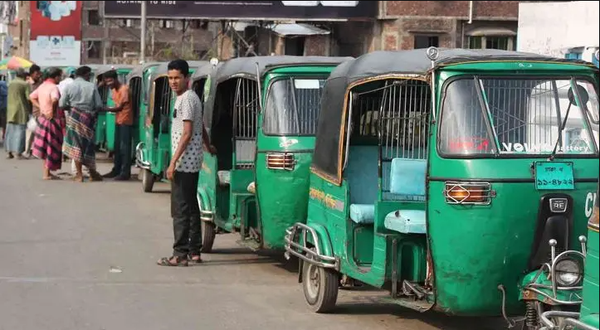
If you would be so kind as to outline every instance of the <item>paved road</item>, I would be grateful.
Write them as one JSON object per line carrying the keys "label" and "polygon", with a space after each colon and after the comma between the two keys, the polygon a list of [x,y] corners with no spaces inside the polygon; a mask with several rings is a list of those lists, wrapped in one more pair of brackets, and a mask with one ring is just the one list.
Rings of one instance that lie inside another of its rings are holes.
{"label": "paved road", "polygon": [[[217,238],[215,254],[205,256],[206,264],[185,268],[164,268],[155,265],[155,260],[170,253],[172,232],[169,215],[168,185],[158,183],[153,194],[142,194],[140,182],[124,182],[76,183],[68,180],[49,182],[41,181],[41,162],[37,160],[5,160],[3,152],[0,163],[0,330],[91,330],[253,329],[431,330],[435,329],[462,330],[466,329],[489,330],[506,328],[500,320],[451,319],[437,314],[420,314],[395,306],[369,303],[369,297],[378,292],[340,292],[337,315],[315,315],[307,310],[294,268],[281,259],[254,254],[235,245],[235,235],[221,235]],[[107,163],[100,166],[104,173],[110,169]],[[120,273],[110,272],[111,267],[121,269]]]}

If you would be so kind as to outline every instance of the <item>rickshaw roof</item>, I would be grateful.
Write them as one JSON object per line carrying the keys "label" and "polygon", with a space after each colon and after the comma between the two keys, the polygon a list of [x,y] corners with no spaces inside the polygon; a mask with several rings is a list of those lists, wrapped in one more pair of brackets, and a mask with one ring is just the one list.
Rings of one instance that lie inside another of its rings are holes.
{"label": "rickshaw roof", "polygon": [[96,76],[99,76],[111,70],[128,69],[134,70],[133,69],[136,67],[133,65],[128,65],[118,64],[116,65],[104,65],[100,67],[96,70]]}
{"label": "rickshaw roof", "polygon": [[222,63],[218,63],[215,69],[215,66],[209,63],[204,65],[203,65],[198,68],[194,72],[191,76],[191,80],[194,81],[200,78],[207,76],[211,74],[216,74],[222,65]]}
{"label": "rickshaw roof", "polygon": [[[167,74],[168,70],[168,62],[162,62],[152,74],[151,79],[152,81],[158,78],[159,76]],[[199,68],[210,63],[207,61],[187,61],[189,66],[189,70],[194,70],[194,73]]]}
{"label": "rickshaw roof", "polygon": [[257,71],[257,64],[261,77],[269,69],[284,66],[290,66],[313,65],[317,64],[324,65],[338,65],[346,61],[353,59],[352,57],[337,57],[315,56],[259,56],[255,57],[243,57],[231,59],[223,63],[217,74],[217,82],[221,82],[236,76],[243,76],[251,78],[255,78]]}
{"label": "rickshaw roof", "polygon": [[142,77],[143,73],[149,68],[151,67],[158,66],[164,62],[149,62],[141,65],[135,66],[132,71],[128,74],[127,79],[127,81],[134,77]]}
{"label": "rickshaw roof", "polygon": [[[424,75],[432,70],[432,62],[426,55],[427,48],[402,51],[377,51],[363,55],[351,61],[345,65],[338,66],[331,74],[329,79],[345,77],[348,85],[363,79],[392,74],[407,74]],[[438,48],[440,54],[434,64],[436,68],[459,64],[478,63],[486,62],[525,61],[573,64],[580,64],[591,68],[590,63],[559,58],[530,53],[489,49],[450,49]]]}

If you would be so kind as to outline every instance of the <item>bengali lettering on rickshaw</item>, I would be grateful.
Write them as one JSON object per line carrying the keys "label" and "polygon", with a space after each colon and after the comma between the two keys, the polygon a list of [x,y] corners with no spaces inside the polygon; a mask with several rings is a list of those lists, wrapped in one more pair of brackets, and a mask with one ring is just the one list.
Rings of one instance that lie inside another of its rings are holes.
{"label": "bengali lettering on rickshaw", "polygon": [[344,202],[336,199],[330,194],[326,194],[322,191],[318,190],[314,188],[310,188],[309,196],[311,199],[320,201],[322,204],[328,208],[340,211],[344,211]]}

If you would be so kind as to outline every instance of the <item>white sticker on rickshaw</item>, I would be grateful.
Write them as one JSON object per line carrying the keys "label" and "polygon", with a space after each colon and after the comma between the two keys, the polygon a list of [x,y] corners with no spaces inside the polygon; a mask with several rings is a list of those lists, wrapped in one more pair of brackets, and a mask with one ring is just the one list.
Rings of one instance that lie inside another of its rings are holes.
{"label": "white sticker on rickshaw", "polygon": [[586,197],[585,204],[585,216],[589,218],[592,214],[595,203],[597,197],[597,193],[595,192],[589,192]]}
{"label": "white sticker on rickshaw", "polygon": [[[502,142],[503,152],[514,153],[551,153],[554,149],[554,145],[548,144],[509,143]],[[557,153],[590,153],[591,151],[590,146],[583,146],[578,146],[557,147]]]}

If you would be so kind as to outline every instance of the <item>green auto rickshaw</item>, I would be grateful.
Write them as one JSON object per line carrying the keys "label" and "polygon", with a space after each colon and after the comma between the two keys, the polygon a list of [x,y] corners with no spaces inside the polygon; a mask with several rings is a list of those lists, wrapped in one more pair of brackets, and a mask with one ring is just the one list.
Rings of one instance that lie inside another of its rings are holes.
{"label": "green auto rickshaw", "polygon": [[132,144],[136,147],[134,148],[136,164],[139,168],[139,161],[143,161],[140,151],[141,145],[145,139],[145,124],[149,103],[149,98],[151,87],[149,80],[152,74],[161,63],[159,62],[150,62],[136,67],[127,75],[126,80],[129,86],[131,95],[132,110],[134,114],[134,125],[132,135]]}
{"label": "green auto rickshaw", "polygon": [[588,224],[587,248],[584,244],[582,248],[585,258],[585,273],[583,277],[583,303],[582,301],[580,312],[556,311],[549,311],[543,312],[541,318],[543,327],[540,330],[565,330],[569,329],[580,330],[598,330],[600,326],[599,307],[599,235],[598,237],[599,224],[598,191],[595,193],[588,193],[585,200],[585,205],[586,215],[591,213]]}
{"label": "green auto rickshaw", "polygon": [[[145,137],[138,145],[136,152],[137,164],[141,169],[143,192],[152,192],[153,185],[156,180],[162,180],[166,178],[166,173],[171,157],[171,139],[170,134],[172,109],[174,105],[175,99],[174,94],[169,86],[168,75],[168,63],[161,63],[149,76],[150,88],[149,101],[150,103],[144,121],[144,127]],[[204,66],[211,65],[206,61],[188,61],[191,76],[195,71]]]}
{"label": "green auto rickshaw", "polygon": [[205,151],[202,171],[199,178],[198,195],[203,223],[203,252],[211,252],[216,227],[225,232],[240,232],[241,239],[240,243],[253,249],[283,249],[285,229],[306,216],[308,180],[308,170],[314,146],[314,137],[320,104],[322,86],[332,69],[349,58],[325,57],[262,56],[232,59],[224,62],[218,69],[212,91],[213,97],[205,105],[204,120],[211,142],[218,150],[216,157]]}
{"label": "green auto rickshaw", "polygon": [[[585,195],[595,191],[598,178],[598,69],[584,62],[574,62],[531,54],[493,50],[442,49],[431,48],[408,51],[385,51],[370,53],[339,66],[325,83],[311,171],[307,222],[290,226],[286,240],[286,254],[301,259],[300,278],[307,303],[316,312],[332,311],[336,304],[338,288],[356,281],[391,291],[388,301],[423,312],[433,309],[449,315],[476,316],[502,315],[513,325],[509,315],[527,315],[528,319],[539,319],[539,310],[563,308],[582,303],[577,294],[579,283],[571,278],[582,271],[581,251],[580,236],[586,233]],[[546,267],[551,252],[558,254],[569,251],[559,275],[548,273]],[[540,271],[550,285],[535,282],[533,278]],[[532,281],[538,292],[551,294],[528,294]]]}

